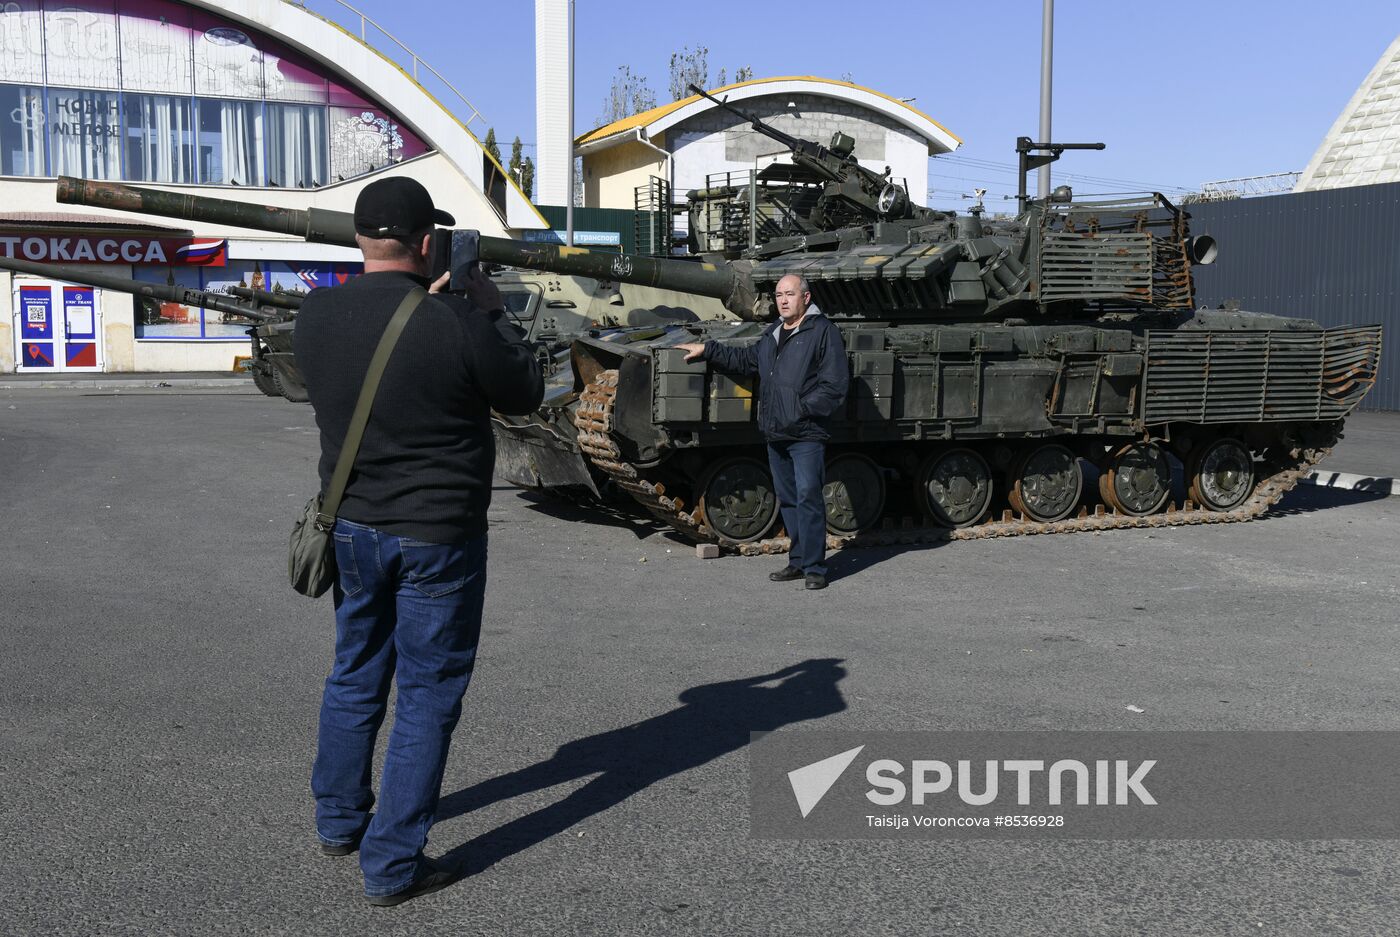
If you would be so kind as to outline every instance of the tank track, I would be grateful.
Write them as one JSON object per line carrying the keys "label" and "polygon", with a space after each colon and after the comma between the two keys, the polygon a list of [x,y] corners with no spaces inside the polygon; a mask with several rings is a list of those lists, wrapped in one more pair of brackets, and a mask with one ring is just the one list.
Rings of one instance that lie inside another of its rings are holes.
{"label": "tank track", "polygon": [[[1289,463],[1257,481],[1251,496],[1230,511],[1213,511],[1193,506],[1189,499],[1181,509],[1172,502],[1165,511],[1145,516],[1122,515],[1098,503],[1092,511],[1082,506],[1078,516],[1055,522],[1037,522],[1005,511],[1001,519],[957,529],[917,525],[908,517],[900,525],[887,518],[883,527],[850,536],[827,535],[827,549],[931,543],[954,540],[975,540],[1003,537],[1242,522],[1252,520],[1265,513],[1332,451],[1331,446],[1294,451]],[[617,391],[617,370],[602,371],[583,391],[574,417],[580,446],[592,463],[652,515],[696,542],[722,543],[704,522],[698,505],[688,512],[680,499],[667,496],[664,485],[643,479],[634,465],[627,463],[611,435],[612,413]],[[721,544],[745,556],[787,553],[791,543],[787,537],[776,537],[737,545]]]}

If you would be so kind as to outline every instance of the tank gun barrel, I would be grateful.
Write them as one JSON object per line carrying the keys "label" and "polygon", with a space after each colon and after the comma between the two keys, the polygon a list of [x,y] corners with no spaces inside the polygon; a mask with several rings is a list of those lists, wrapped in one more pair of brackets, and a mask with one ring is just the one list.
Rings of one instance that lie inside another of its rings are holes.
{"label": "tank gun barrel", "polygon": [[[692,293],[720,299],[740,318],[754,319],[752,282],[732,264],[721,265],[635,255],[599,252],[550,244],[537,244],[485,236],[478,238],[478,258],[481,262],[530,268],[567,275],[578,275]],[[57,180],[59,202],[270,231],[324,243],[356,247],[352,213],[320,209],[298,210],[160,190],[143,186],[61,177]]]}
{"label": "tank gun barrel", "polygon": [[303,297],[298,294],[277,293],[245,287],[235,286],[228,288],[228,293],[241,299],[253,302],[260,305],[295,311],[300,309]]}
{"label": "tank gun barrel", "polygon": [[212,309],[216,311],[245,317],[255,321],[276,321],[286,316],[258,309],[227,295],[165,284],[150,283],[79,268],[30,262],[11,258],[0,258],[0,269],[129,293],[138,296]]}
{"label": "tank gun barrel", "polygon": [[302,238],[308,241],[356,247],[352,213],[315,208],[304,210],[256,204],[111,182],[105,182],[60,176],[57,181],[57,199],[60,203],[85,205],[125,212],[146,214],[268,231]]}
{"label": "tank gun barrel", "polygon": [[732,263],[720,264],[595,251],[552,244],[528,243],[508,239],[482,236],[479,241],[479,259],[483,262],[522,267],[563,274],[583,276],[695,294],[719,299],[739,318],[751,319],[755,318],[751,280]]}

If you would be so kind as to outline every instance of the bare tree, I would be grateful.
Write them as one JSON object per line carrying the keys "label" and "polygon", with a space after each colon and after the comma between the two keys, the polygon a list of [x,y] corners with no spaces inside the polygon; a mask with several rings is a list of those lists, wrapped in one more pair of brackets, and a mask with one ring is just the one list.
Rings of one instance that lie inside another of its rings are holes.
{"label": "bare tree", "polygon": [[709,75],[707,62],[708,48],[701,45],[692,51],[687,45],[680,52],[672,53],[669,65],[669,91],[673,101],[680,100],[691,95],[688,86],[692,83],[703,88],[707,88]]}
{"label": "bare tree", "polygon": [[599,126],[605,125],[643,111],[656,107],[656,95],[648,86],[646,78],[632,73],[628,65],[619,66],[613,78],[609,93],[604,102],[602,113],[598,121]]}

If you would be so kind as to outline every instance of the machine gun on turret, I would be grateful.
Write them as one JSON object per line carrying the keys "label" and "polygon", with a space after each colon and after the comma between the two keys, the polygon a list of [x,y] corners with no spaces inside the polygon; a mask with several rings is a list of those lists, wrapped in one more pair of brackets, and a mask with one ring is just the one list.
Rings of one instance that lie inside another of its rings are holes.
{"label": "machine gun on turret", "polygon": [[825,230],[873,222],[909,219],[931,220],[939,214],[911,203],[905,190],[886,175],[878,174],[862,166],[853,155],[855,140],[847,134],[835,132],[829,146],[794,137],[769,125],[692,83],[689,89],[749,124],[754,131],[770,138],[789,149],[794,164],[810,173],[825,184],[811,219],[819,228]]}

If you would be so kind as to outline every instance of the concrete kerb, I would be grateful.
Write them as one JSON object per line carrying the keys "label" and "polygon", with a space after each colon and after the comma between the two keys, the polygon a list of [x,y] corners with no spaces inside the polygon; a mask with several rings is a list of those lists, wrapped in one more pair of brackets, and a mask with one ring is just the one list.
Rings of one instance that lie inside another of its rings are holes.
{"label": "concrete kerb", "polygon": [[245,387],[251,390],[255,390],[250,377],[244,376],[213,376],[183,377],[148,374],[137,376],[104,375],[88,377],[27,377],[20,379],[0,380],[0,391],[72,389],[97,391],[161,389],[165,388],[196,389],[231,388]]}
{"label": "concrete kerb", "polygon": [[1391,496],[1400,496],[1400,484],[1392,477],[1378,477],[1323,470],[1315,470],[1301,479],[1302,483],[1323,487],[1383,494]]}

